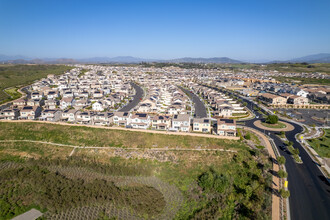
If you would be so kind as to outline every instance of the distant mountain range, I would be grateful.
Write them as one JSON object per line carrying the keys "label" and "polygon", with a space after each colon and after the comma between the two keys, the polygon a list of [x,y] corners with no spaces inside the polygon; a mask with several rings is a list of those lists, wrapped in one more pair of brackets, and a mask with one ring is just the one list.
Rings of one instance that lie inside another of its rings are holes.
{"label": "distant mountain range", "polygon": [[[39,59],[26,57],[21,55],[13,56],[0,55],[0,62],[6,63],[21,64],[25,64],[29,63],[36,64],[62,64],[85,63],[122,63],[126,64],[130,63],[153,62],[183,63],[216,63],[220,64],[225,63],[234,63],[232,64],[241,63],[249,63],[242,61],[233,59],[226,57],[200,58],[196,58],[188,57],[173,59],[164,60],[158,59],[150,59],[140,58],[129,56],[121,56],[109,58],[110,57],[95,57],[82,59],[62,58],[45,58]],[[321,54],[316,54],[293,59],[288,60],[284,61],[272,61],[266,63],[299,63],[303,62],[310,63],[330,63],[330,53],[319,53]],[[254,63],[260,63],[259,61]]]}

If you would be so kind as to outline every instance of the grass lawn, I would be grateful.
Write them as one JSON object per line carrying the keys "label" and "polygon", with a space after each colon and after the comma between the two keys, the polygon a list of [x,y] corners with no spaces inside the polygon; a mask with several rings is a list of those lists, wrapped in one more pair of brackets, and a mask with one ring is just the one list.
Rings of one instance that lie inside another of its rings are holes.
{"label": "grass lawn", "polygon": [[[69,218],[83,218],[78,214],[89,216],[88,218],[101,219],[124,216],[128,219],[138,216],[145,218],[166,219],[270,219],[271,213],[271,175],[269,171],[271,165],[268,156],[250,149],[241,141],[222,140],[197,137],[154,134],[131,131],[121,131],[96,128],[78,127],[36,123],[10,123],[0,122],[0,140],[20,139],[39,140],[68,144],[95,146],[111,146],[122,147],[122,150],[108,148],[100,149],[77,149],[72,157],[67,156],[71,152],[72,148],[33,143],[0,143],[0,218],[10,219],[14,216],[26,211],[30,206],[40,207],[39,210],[47,210],[44,216],[55,218],[59,215]],[[238,153],[214,151],[152,151],[154,156],[149,158],[143,157],[149,152],[148,147],[165,147],[193,148],[197,146],[214,148],[235,149]],[[153,158],[174,158],[175,163],[170,160],[163,162]],[[125,147],[138,147],[133,150],[125,149]],[[110,212],[115,216],[109,216]]]}
{"label": "grass lawn", "polygon": [[283,123],[279,122],[275,124],[271,124],[263,122],[261,122],[262,125],[269,128],[286,128],[286,125]]}
{"label": "grass lawn", "polygon": [[314,139],[308,140],[308,142],[313,149],[322,157],[330,158],[330,129],[324,129],[325,133],[323,136],[317,139]]}
{"label": "grass lawn", "polygon": [[11,100],[12,99],[14,100],[19,98],[23,95],[17,91],[18,89],[19,88],[15,88],[11,87],[13,88],[8,88],[4,90],[7,94],[11,96]]}

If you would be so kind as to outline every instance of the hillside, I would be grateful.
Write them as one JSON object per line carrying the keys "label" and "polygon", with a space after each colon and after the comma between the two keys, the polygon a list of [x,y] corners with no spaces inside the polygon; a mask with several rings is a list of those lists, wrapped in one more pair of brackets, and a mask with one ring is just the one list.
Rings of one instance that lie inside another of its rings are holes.
{"label": "hillside", "polygon": [[[43,212],[45,218],[69,218],[78,219],[83,216],[92,219],[120,218],[129,219],[143,218],[166,219],[197,219],[226,218],[269,219],[271,214],[271,175],[269,171],[271,165],[267,155],[257,150],[251,150],[243,142],[200,137],[168,135],[83,127],[36,123],[10,123],[0,122],[0,218],[8,219],[27,210],[31,207],[35,207]],[[231,152],[219,151],[222,149],[231,149]],[[177,150],[178,146],[186,150]],[[82,146],[90,146],[96,148],[87,148]],[[204,150],[196,150],[197,146]],[[19,140],[14,143],[9,140]]]}

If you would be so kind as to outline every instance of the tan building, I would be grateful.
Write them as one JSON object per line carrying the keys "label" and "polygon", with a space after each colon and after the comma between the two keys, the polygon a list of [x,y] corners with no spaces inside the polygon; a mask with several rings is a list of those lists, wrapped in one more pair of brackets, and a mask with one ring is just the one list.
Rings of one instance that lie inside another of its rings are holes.
{"label": "tan building", "polygon": [[306,105],[310,104],[308,102],[308,98],[300,96],[294,95],[293,95],[289,97],[288,100],[288,104],[302,105]]}
{"label": "tan building", "polygon": [[278,105],[283,105],[287,103],[287,99],[283,97],[268,93],[263,93],[259,96],[259,100],[260,99],[265,102],[269,104]]}
{"label": "tan building", "polygon": [[236,121],[232,119],[220,119],[220,117],[217,121],[217,134],[221,136],[236,136]]}
{"label": "tan building", "polygon": [[196,132],[210,133],[211,131],[211,120],[207,118],[194,118],[193,121],[193,131]]}

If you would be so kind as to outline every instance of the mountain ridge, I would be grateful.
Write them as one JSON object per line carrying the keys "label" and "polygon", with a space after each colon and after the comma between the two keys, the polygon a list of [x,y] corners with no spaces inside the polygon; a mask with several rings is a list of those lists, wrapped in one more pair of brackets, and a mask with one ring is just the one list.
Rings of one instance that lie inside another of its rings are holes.
{"label": "mountain ridge", "polygon": [[250,62],[238,60],[227,57],[212,57],[208,58],[200,57],[195,58],[193,57],[186,57],[171,59],[151,59],[141,58],[130,56],[123,56],[109,57],[105,56],[85,58],[80,59],[66,58],[32,58],[20,55],[8,56],[0,54],[0,62],[6,63],[19,64],[30,64],[28,63],[37,64],[62,64],[85,63],[89,63],[93,64],[102,63],[123,63],[123,64],[147,62],[153,62],[176,63],[203,63],[208,64],[212,63],[223,64],[228,63],[226,64],[253,63],[300,63],[304,62],[309,63],[330,63],[330,53],[320,53],[318,54],[314,54],[292,59],[286,60],[275,60],[268,62]]}

